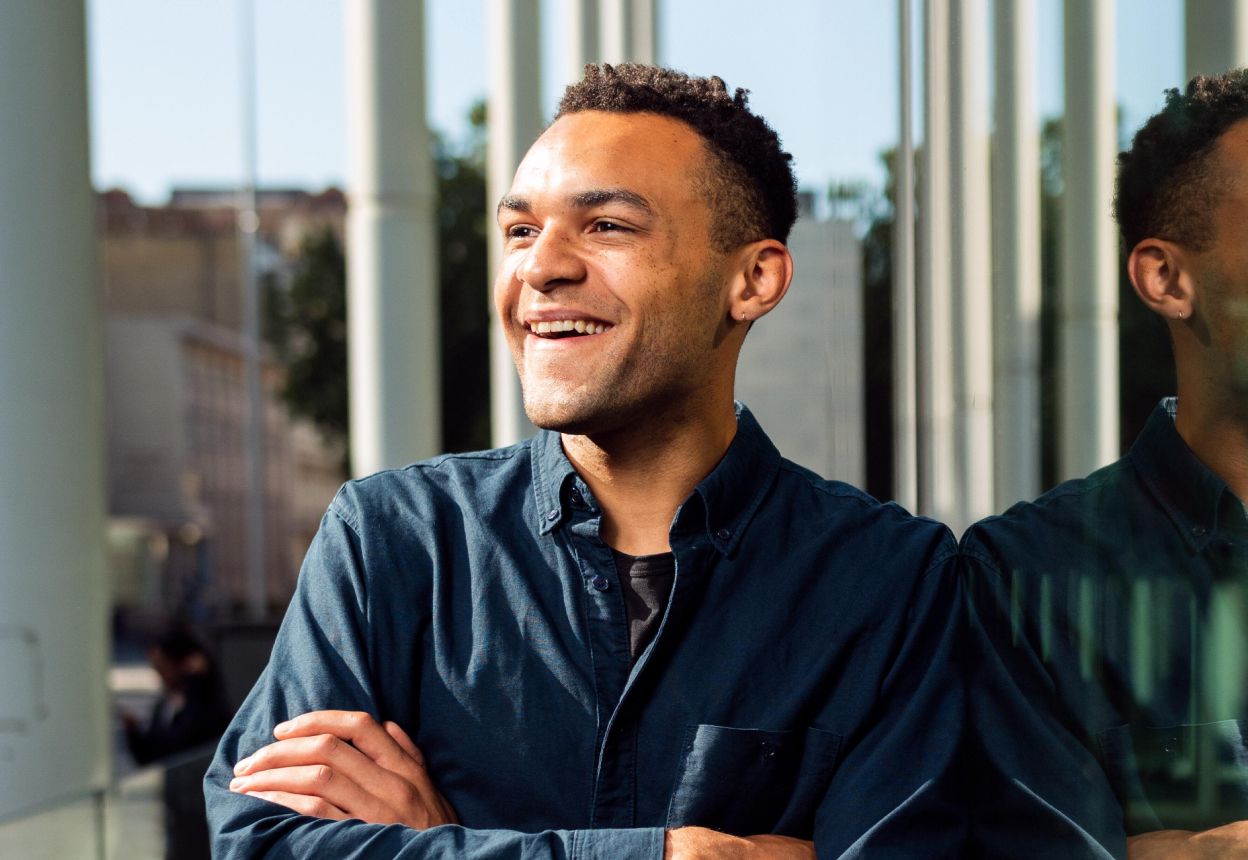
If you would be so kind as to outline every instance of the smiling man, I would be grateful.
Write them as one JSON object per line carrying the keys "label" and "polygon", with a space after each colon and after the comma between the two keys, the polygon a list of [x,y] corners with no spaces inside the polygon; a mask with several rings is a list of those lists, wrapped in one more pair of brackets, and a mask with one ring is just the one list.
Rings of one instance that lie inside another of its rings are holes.
{"label": "smiling man", "polygon": [[775,133],[721,82],[643,66],[600,67],[567,91],[555,121],[528,152],[497,212],[504,250],[494,297],[522,381],[526,411],[542,432],[513,448],[444,457],[348,483],[334,499],[310,550],[269,666],[223,740],[205,783],[217,856],[661,857],[958,856],[959,804],[949,787],[964,705],[952,660],[958,626],[954,546],[947,530],[785,461],[732,392],[736,361],[747,330],[783,298],[793,271],[785,242],[796,212],[793,175]]}

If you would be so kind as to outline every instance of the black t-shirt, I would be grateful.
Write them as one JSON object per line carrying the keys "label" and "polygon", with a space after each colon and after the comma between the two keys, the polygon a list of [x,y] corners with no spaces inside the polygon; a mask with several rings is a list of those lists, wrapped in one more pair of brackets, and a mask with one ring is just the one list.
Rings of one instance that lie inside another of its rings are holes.
{"label": "black t-shirt", "polygon": [[642,653],[654,636],[661,622],[674,580],[675,566],[673,552],[642,556],[634,556],[613,550],[617,571],[624,597],[629,627],[630,652],[634,661]]}

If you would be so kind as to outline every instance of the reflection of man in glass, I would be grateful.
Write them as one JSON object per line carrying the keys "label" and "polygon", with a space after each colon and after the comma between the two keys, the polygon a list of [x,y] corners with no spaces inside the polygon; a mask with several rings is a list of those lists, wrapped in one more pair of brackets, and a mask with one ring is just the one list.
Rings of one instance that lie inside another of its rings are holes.
{"label": "reflection of man in glass", "polygon": [[775,133],[720,82],[640,66],[594,69],[565,95],[556,121],[531,148],[497,210],[504,251],[494,297],[521,376],[527,414],[545,431],[510,449],[441,458],[350,483],[336,496],[308,555],[269,667],[224,738],[206,785],[219,856],[620,858],[789,856],[838,855],[855,844],[867,856],[950,856],[961,836],[956,805],[943,784],[956,750],[963,702],[951,658],[959,602],[949,532],[786,462],[732,395],[737,356],[749,326],[782,300],[793,270],[784,242],[796,215],[793,175]]}
{"label": "reflection of man in glass", "polygon": [[1170,333],[1177,370],[1178,397],[1161,402],[1127,455],[1117,463],[974,526],[963,540],[980,646],[972,698],[974,718],[987,755],[978,833],[993,857],[1159,857],[1248,856],[1248,522],[1242,500],[1248,500],[1248,71],[1192,80],[1185,93],[1170,91],[1165,109],[1148,121],[1121,157],[1115,210],[1129,258],[1127,271],[1140,299],[1164,321]]}

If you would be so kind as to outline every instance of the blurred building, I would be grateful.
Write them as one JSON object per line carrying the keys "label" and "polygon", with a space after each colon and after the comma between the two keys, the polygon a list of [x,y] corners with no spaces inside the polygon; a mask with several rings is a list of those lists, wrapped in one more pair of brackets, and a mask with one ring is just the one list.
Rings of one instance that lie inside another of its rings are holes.
{"label": "blurred building", "polygon": [[[137,624],[175,612],[228,619],[246,602],[246,396],[240,252],[232,192],[178,190],[166,207],[137,206],[124,192],[112,191],[99,195],[105,311],[108,498],[116,606],[125,619]],[[282,607],[290,595],[301,558],[342,475],[342,452],[325,443],[310,423],[292,417],[278,396],[283,369],[266,353],[263,372],[267,401],[265,421],[265,539],[268,603]],[[290,269],[304,236],[328,227],[341,236],[346,206],[341,192],[263,191],[258,196],[257,269],[281,274]]]}
{"label": "blurred building", "polygon": [[862,486],[865,476],[862,277],[860,244],[848,220],[815,220],[808,205],[793,229],[788,244],[795,261],[795,276],[789,292],[777,308],[754,326],[745,341],[737,372],[736,397],[748,405],[784,456],[825,476]]}

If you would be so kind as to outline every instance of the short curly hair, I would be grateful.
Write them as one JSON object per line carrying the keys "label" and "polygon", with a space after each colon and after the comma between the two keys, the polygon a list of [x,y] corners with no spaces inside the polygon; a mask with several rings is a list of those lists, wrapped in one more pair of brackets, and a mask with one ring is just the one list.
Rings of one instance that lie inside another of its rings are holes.
{"label": "short curly hair", "polygon": [[1234,124],[1248,118],[1248,69],[1237,69],[1218,76],[1197,76],[1190,81],[1182,94],[1177,88],[1166,91],[1166,106],[1137,132],[1129,149],[1118,156],[1118,174],[1114,208],[1125,251],[1129,253],[1141,240],[1151,237],[1169,240],[1198,250],[1206,249],[1214,233],[1210,215],[1229,178],[1216,168],[1214,153],[1218,139]]}
{"label": "short curly hair", "polygon": [[559,104],[554,120],[576,112],[652,113],[681,121],[694,130],[718,159],[707,175],[704,190],[712,207],[720,215],[711,238],[725,252],[750,241],[771,237],[785,243],[797,215],[797,187],[792,168],[792,156],[782,150],[779,137],[763,118],[749,111],[747,90],[739,88],[732,94],[720,77],[699,78],[665,68],[636,64],[586,65],[584,79],[568,87]]}

